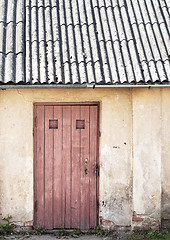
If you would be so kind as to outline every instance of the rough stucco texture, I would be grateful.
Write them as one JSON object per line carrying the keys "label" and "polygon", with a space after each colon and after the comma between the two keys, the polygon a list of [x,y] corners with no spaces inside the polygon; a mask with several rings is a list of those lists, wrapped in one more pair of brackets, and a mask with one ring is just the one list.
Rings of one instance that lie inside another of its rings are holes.
{"label": "rough stucco texture", "polygon": [[162,93],[162,218],[165,219],[170,219],[170,128],[170,99],[170,91],[169,89],[165,89]]}
{"label": "rough stucco texture", "polygon": [[160,220],[161,216],[161,154],[161,89],[138,89],[133,91],[133,196],[134,210],[137,214],[146,215],[153,219]]}
{"label": "rough stucco texture", "polygon": [[71,89],[37,90],[23,90],[6,90],[0,92],[0,111],[1,115],[0,128],[0,151],[1,155],[0,164],[0,218],[12,215],[14,221],[29,221],[33,219],[33,102],[71,102],[100,101],[100,130],[101,134],[100,141],[100,150],[99,154],[101,170],[100,171],[99,197],[100,203],[100,212],[99,214],[101,218],[112,222],[118,225],[130,225],[131,221],[131,94],[129,89],[105,89]]}

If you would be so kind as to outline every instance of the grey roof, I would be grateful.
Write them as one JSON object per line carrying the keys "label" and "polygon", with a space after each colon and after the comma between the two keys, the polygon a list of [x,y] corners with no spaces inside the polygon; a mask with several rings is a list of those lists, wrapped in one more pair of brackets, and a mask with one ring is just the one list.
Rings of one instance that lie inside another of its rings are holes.
{"label": "grey roof", "polygon": [[53,1],[49,0],[0,0],[0,83],[43,84],[66,84],[85,83],[108,84],[119,84],[158,83],[170,82],[170,21],[168,11],[170,7],[170,0],[57,0]]}
{"label": "grey roof", "polygon": [[0,0],[0,83],[15,82],[25,82],[24,73],[24,61],[25,56],[24,51],[25,40],[24,33],[24,26],[25,22],[24,11],[24,7],[23,0],[16,0],[18,1],[10,0]]}

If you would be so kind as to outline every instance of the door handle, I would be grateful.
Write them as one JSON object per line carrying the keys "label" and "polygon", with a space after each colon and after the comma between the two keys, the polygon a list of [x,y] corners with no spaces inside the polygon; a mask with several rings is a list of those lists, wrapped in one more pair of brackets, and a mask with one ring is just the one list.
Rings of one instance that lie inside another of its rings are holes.
{"label": "door handle", "polygon": [[88,174],[88,159],[86,157],[85,162],[85,176],[89,175]]}

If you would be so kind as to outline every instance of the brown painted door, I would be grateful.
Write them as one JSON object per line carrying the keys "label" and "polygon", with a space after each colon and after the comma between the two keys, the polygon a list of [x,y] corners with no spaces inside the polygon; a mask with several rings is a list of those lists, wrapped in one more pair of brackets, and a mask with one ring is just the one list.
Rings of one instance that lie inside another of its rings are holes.
{"label": "brown painted door", "polygon": [[34,109],[34,182],[34,224],[50,229],[62,227],[72,229],[70,228],[88,229],[95,228],[97,224],[98,212],[97,206],[98,198],[98,112],[98,104],[86,105],[45,105],[35,104]]}

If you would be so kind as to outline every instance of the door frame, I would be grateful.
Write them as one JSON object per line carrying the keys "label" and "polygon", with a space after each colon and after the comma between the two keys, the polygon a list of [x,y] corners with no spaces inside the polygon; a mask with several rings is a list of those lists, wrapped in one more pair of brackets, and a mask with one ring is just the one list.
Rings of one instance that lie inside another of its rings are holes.
{"label": "door frame", "polygon": [[97,211],[96,213],[97,225],[99,225],[99,179],[100,173],[99,150],[99,146],[100,128],[100,124],[99,126],[100,118],[100,102],[93,101],[95,102],[37,102],[33,103],[33,224],[35,227],[36,223],[36,210],[37,206],[36,201],[36,159],[36,141],[37,137],[36,128],[36,106],[97,106],[97,112],[98,110],[97,117],[97,158],[96,162],[99,168],[98,170],[99,172],[99,176],[97,176],[96,183],[96,200],[97,198],[96,207]]}

